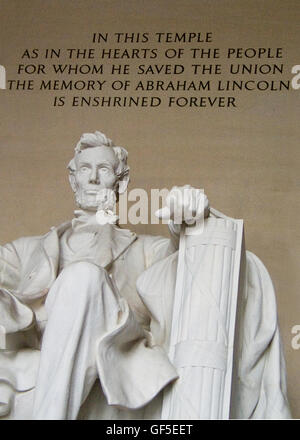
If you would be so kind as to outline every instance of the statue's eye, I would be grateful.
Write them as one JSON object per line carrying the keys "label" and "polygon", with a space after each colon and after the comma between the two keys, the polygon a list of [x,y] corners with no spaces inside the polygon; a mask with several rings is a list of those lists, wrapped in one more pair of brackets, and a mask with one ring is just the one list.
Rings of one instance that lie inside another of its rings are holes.
{"label": "statue's eye", "polygon": [[87,173],[89,170],[90,169],[86,166],[82,166],[80,169],[82,173]]}
{"label": "statue's eye", "polygon": [[106,167],[102,167],[99,169],[100,173],[105,174],[109,172],[109,169]]}

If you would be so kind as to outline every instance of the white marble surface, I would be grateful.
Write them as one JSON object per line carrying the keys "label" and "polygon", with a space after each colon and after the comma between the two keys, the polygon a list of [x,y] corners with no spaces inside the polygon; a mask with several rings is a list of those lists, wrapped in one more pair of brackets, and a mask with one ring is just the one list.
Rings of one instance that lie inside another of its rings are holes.
{"label": "white marble surface", "polygon": [[[144,418],[207,418],[227,418],[229,412],[222,409],[229,398],[231,379],[226,381],[226,371],[231,377],[235,308],[228,307],[232,292],[238,293],[232,277],[243,260],[242,287],[240,291],[240,306],[237,320],[238,336],[235,340],[233,387],[230,417],[247,418],[289,418],[289,411],[286,399],[285,369],[278,327],[275,297],[271,280],[262,263],[252,254],[242,252],[242,259],[234,261],[234,255],[241,250],[230,232],[222,236],[220,229],[236,228],[233,219],[226,220],[213,209],[209,214],[209,203],[204,193],[188,186],[173,188],[166,207],[157,214],[161,217],[172,217],[169,226],[172,239],[147,236],[136,236],[133,232],[119,228],[113,208],[118,194],[126,190],[129,179],[126,150],[113,144],[103,133],[84,134],[75,148],[75,156],[69,163],[70,181],[78,208],[72,221],[64,223],[43,236],[21,238],[0,248],[0,416],[7,419]],[[178,218],[191,225],[197,219],[199,228],[205,227],[201,242],[197,237],[185,239],[185,243],[195,243],[184,251],[185,265],[178,266],[178,235],[180,228]],[[186,272],[179,306],[174,319],[174,300],[177,282],[183,267]],[[166,410],[167,395],[173,395]]]}

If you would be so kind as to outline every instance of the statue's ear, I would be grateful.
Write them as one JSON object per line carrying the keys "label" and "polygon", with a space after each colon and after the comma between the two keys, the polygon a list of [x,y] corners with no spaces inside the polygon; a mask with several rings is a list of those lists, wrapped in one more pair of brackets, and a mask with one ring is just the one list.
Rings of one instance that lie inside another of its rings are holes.
{"label": "statue's ear", "polygon": [[75,191],[76,193],[77,186],[76,188],[76,183],[74,174],[70,173],[69,176],[69,180],[71,187],[74,193]]}
{"label": "statue's ear", "polygon": [[129,181],[129,169],[128,171],[124,173],[118,182],[118,193],[121,194],[126,192]]}
{"label": "statue's ear", "polygon": [[75,179],[74,172],[76,169],[76,167],[74,157],[69,163],[67,167],[67,168],[69,172],[69,180],[71,187],[74,193],[75,191],[76,193],[77,186],[76,188],[76,183]]}

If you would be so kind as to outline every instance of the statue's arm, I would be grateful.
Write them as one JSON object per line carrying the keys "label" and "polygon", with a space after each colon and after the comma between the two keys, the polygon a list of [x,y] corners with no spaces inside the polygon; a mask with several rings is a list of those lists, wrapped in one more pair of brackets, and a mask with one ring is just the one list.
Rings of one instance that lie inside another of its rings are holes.
{"label": "statue's arm", "polygon": [[181,225],[179,224],[175,224],[173,220],[171,220],[168,222],[168,226],[171,244],[175,251],[179,249],[180,233],[181,229]]}
{"label": "statue's arm", "polygon": [[1,404],[0,413],[0,418],[10,417],[9,414],[14,405],[15,396],[31,390],[34,386],[36,374],[39,363],[39,351],[30,347],[36,344],[36,336],[31,330],[35,322],[34,312],[29,307],[19,300],[17,296],[22,272],[22,267],[20,255],[22,252],[24,241],[20,239],[15,242],[0,246],[0,362],[1,366],[0,377],[0,400]]}
{"label": "statue's arm", "polygon": [[238,376],[234,395],[233,418],[249,418],[272,419],[287,418],[291,417],[287,395],[286,372],[282,344],[279,329],[275,293],[271,279],[267,270],[261,261],[252,252],[246,252],[246,286],[243,297],[242,313],[239,326],[238,361]]}
{"label": "statue's arm", "polygon": [[177,250],[172,239],[161,236],[142,235],[138,237],[143,240],[143,252],[144,256],[145,268],[146,269],[150,267],[154,264],[173,254]]}
{"label": "statue's arm", "polygon": [[18,290],[20,282],[22,269],[21,266],[20,251],[22,247],[22,242],[21,240],[1,246],[0,247],[0,318],[1,348],[7,349],[11,344],[15,345],[16,340],[19,339],[20,333],[31,327],[34,321],[34,315],[30,307],[29,307],[19,300]]}
{"label": "statue's arm", "polygon": [[21,264],[17,249],[14,243],[9,243],[3,246],[0,246],[0,289],[6,289],[12,292],[16,292],[20,280]]}

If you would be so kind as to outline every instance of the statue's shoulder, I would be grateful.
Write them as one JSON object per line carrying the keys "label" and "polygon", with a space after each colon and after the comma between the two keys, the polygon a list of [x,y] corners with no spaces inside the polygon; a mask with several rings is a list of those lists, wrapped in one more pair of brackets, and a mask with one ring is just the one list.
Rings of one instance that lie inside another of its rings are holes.
{"label": "statue's shoulder", "polygon": [[41,246],[44,241],[52,237],[56,240],[70,225],[71,223],[68,221],[63,223],[58,226],[54,226],[49,229],[46,233],[40,235],[30,236],[24,236],[16,239],[11,242],[10,245],[15,248],[18,253],[27,252]]}
{"label": "statue's shoulder", "polygon": [[246,253],[246,263],[248,280],[249,278],[253,284],[253,279],[257,279],[257,283],[261,285],[265,284],[269,284],[272,288],[269,290],[273,290],[273,285],[271,277],[267,268],[263,261],[255,254],[252,251],[246,250],[245,255]]}
{"label": "statue's shoulder", "polygon": [[15,247],[16,249],[20,251],[25,248],[38,246],[42,240],[46,237],[48,233],[45,233],[47,234],[32,236],[24,236],[16,239],[11,242],[11,245]]}

